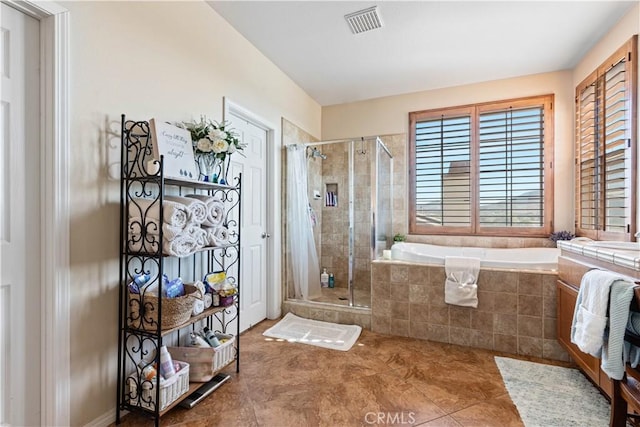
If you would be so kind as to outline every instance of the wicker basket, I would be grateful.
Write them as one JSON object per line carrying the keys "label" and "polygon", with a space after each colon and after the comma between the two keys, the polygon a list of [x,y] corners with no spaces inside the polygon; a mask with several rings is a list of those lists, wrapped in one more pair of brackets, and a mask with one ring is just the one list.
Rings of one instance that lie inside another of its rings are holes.
{"label": "wicker basket", "polygon": [[[181,368],[174,376],[160,383],[160,404],[159,410],[163,410],[172,403],[189,390],[189,364],[181,361],[174,361],[179,364]],[[156,404],[156,391],[154,387],[157,384],[155,380],[149,381],[142,381],[137,374],[133,374],[128,377],[127,381],[129,390],[126,395],[130,404],[143,407],[151,410],[155,410]]]}
{"label": "wicker basket", "polygon": [[189,363],[190,367],[190,382],[205,382],[209,381],[223,368],[235,359],[235,346],[234,348],[235,336],[231,338],[216,348],[188,347],[167,347],[172,358],[182,360]]}
{"label": "wicker basket", "polygon": [[[162,299],[162,315],[161,330],[171,329],[187,322],[192,314],[194,303],[200,292],[194,285],[185,284],[185,295],[180,297]],[[158,302],[158,296],[149,294],[139,294],[129,293],[129,308],[128,325],[134,328],[144,330],[153,331],[157,330],[158,314],[157,306]]]}

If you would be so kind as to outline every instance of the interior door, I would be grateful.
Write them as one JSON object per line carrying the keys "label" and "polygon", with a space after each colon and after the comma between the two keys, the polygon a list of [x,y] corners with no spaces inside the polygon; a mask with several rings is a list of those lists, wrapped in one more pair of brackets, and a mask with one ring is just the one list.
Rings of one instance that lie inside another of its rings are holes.
{"label": "interior door", "polygon": [[234,130],[239,134],[240,140],[248,145],[243,151],[244,157],[238,153],[232,156],[230,176],[235,176],[242,172],[242,181],[241,185],[242,195],[241,247],[240,306],[240,330],[243,331],[266,318],[267,308],[267,240],[270,236],[267,229],[267,158],[266,154],[268,134],[266,130],[240,116],[231,113],[226,119]]}
{"label": "interior door", "polygon": [[40,171],[39,138],[40,125],[39,104],[39,54],[40,46],[39,21],[1,3],[0,59],[1,89],[0,128],[0,325],[0,425],[40,425],[40,284]]}

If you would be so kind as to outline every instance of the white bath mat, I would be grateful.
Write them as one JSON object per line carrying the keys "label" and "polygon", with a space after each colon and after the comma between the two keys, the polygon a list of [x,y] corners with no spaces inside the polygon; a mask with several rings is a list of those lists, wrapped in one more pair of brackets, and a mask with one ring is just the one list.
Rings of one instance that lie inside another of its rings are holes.
{"label": "white bath mat", "polygon": [[610,407],[608,402],[592,384],[576,369],[548,365],[508,358],[494,357],[513,403],[515,404],[526,427],[558,426],[569,427],[598,426],[607,427],[609,422]]}
{"label": "white bath mat", "polygon": [[299,317],[291,313],[287,313],[283,319],[263,333],[264,336],[286,340],[290,342],[297,342],[332,349],[343,351],[347,351],[351,348],[358,338],[362,329],[359,325],[345,325],[307,319]]}

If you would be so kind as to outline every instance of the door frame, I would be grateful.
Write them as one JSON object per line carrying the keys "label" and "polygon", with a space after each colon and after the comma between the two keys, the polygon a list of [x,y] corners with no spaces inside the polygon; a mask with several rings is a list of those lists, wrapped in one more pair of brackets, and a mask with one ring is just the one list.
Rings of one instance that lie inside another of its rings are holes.
{"label": "door frame", "polygon": [[40,51],[41,85],[40,103],[41,113],[39,146],[42,154],[41,167],[41,196],[40,211],[42,236],[41,257],[41,308],[42,312],[41,335],[41,425],[70,425],[70,327],[69,224],[70,216],[68,159],[70,151],[69,76],[69,48],[70,40],[69,27],[70,23],[68,10],[58,3],[40,0],[1,0],[6,4],[39,20],[41,47]]}
{"label": "door frame", "polygon": [[281,307],[280,270],[275,266],[280,265],[280,257],[279,253],[280,241],[279,224],[277,220],[277,210],[280,209],[279,199],[280,185],[276,175],[276,157],[275,142],[278,138],[276,126],[226,97],[223,97],[223,121],[227,121],[231,113],[248,121],[267,132],[266,151],[267,162],[266,166],[267,184],[268,190],[266,211],[267,233],[271,234],[271,238],[267,239],[266,269],[267,279],[266,293],[267,305],[267,318],[272,319],[280,317]]}

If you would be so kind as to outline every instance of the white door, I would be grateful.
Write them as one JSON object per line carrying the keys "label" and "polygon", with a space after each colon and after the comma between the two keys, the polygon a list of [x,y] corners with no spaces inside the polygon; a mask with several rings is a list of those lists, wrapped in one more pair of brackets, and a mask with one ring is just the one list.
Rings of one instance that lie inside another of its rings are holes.
{"label": "white door", "polygon": [[242,218],[240,230],[241,234],[241,245],[240,306],[240,330],[243,331],[266,318],[267,308],[267,241],[268,237],[267,222],[267,152],[267,131],[239,116],[232,113],[226,119],[230,125],[239,135],[241,141],[248,145],[242,152],[246,157],[236,154],[232,155],[230,177],[242,172],[242,180],[241,185],[242,197],[241,204]]}
{"label": "white door", "polygon": [[0,132],[0,263],[0,425],[40,425],[40,420],[40,282],[40,155],[38,150],[40,133],[39,95],[39,21],[1,3],[0,63],[1,83]]}

